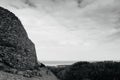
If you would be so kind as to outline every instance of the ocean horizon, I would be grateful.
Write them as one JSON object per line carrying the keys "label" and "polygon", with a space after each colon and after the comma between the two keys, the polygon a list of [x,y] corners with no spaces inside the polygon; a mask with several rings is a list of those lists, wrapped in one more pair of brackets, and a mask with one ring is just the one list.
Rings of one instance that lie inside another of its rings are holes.
{"label": "ocean horizon", "polygon": [[[77,62],[81,62],[79,61],[39,61],[42,63],[46,65],[47,66],[53,66],[66,65],[71,65]],[[97,62],[110,61],[120,62],[120,60],[90,60],[86,62]],[[82,62],[84,62],[83,60]]]}
{"label": "ocean horizon", "polygon": [[39,61],[41,62],[47,66],[52,66],[65,65],[71,65],[76,62],[79,62],[77,61]]}

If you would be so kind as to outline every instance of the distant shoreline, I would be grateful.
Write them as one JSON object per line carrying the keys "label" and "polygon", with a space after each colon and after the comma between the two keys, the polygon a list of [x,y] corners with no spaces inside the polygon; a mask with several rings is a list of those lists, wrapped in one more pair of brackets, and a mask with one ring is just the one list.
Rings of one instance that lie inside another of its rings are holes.
{"label": "distant shoreline", "polygon": [[52,66],[65,65],[70,65],[76,62],[79,62],[77,61],[39,61],[41,62],[47,66]]}
{"label": "distant shoreline", "polygon": [[[39,61],[42,63],[46,65],[47,66],[52,66],[65,65],[71,65],[77,62],[81,62],[81,61]],[[89,62],[96,62],[107,61],[111,61],[120,62],[120,60],[102,60],[98,61],[92,60],[94,61],[90,60],[92,61],[86,61]],[[82,63],[83,62],[85,61],[82,61]]]}

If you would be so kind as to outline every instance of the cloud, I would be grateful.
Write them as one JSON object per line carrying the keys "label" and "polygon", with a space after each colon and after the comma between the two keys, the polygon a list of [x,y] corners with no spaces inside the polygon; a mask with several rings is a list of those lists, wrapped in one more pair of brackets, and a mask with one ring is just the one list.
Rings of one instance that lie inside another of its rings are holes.
{"label": "cloud", "polygon": [[[25,1],[23,0],[15,0],[12,4],[11,1],[5,0],[4,2],[0,1],[0,5],[1,4],[9,9],[15,13],[20,19],[24,25],[29,35],[30,39],[35,43],[38,57],[38,59],[47,60],[91,60],[89,59],[93,60],[114,59],[118,59],[119,57],[119,50],[120,44],[115,40],[119,40],[120,33],[119,26],[119,12],[120,14],[119,6],[118,2],[113,2],[119,0],[84,0],[80,5],[84,7],[83,8],[79,8],[77,7],[77,3],[73,0],[65,0],[62,2],[63,0],[56,0],[56,2],[52,2],[51,0],[25,0],[27,2],[23,2]],[[118,56],[117,58],[115,57]]]}
{"label": "cloud", "polygon": [[32,2],[29,0],[24,0],[24,3],[28,5],[30,7],[36,8],[36,4],[35,6],[34,2]]}

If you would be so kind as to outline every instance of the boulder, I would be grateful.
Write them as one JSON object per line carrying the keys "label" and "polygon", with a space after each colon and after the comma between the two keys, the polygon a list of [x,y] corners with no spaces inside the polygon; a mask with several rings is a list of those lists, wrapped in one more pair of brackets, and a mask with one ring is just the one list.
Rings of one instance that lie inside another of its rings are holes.
{"label": "boulder", "polygon": [[28,36],[20,20],[11,12],[6,9],[5,9],[1,7],[0,8],[0,62],[1,62],[13,68],[21,70],[34,69],[37,65],[38,64],[37,61],[36,53],[34,44],[33,43],[28,37]]}

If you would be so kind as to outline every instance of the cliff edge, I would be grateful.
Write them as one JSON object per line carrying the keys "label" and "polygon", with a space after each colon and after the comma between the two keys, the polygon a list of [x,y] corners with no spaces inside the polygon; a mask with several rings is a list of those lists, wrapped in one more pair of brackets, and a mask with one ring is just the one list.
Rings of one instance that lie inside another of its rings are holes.
{"label": "cliff edge", "polygon": [[0,7],[0,80],[57,80],[57,78],[43,65],[45,64],[38,64],[34,43],[29,39],[27,34],[20,20],[11,12],[4,8]]}

